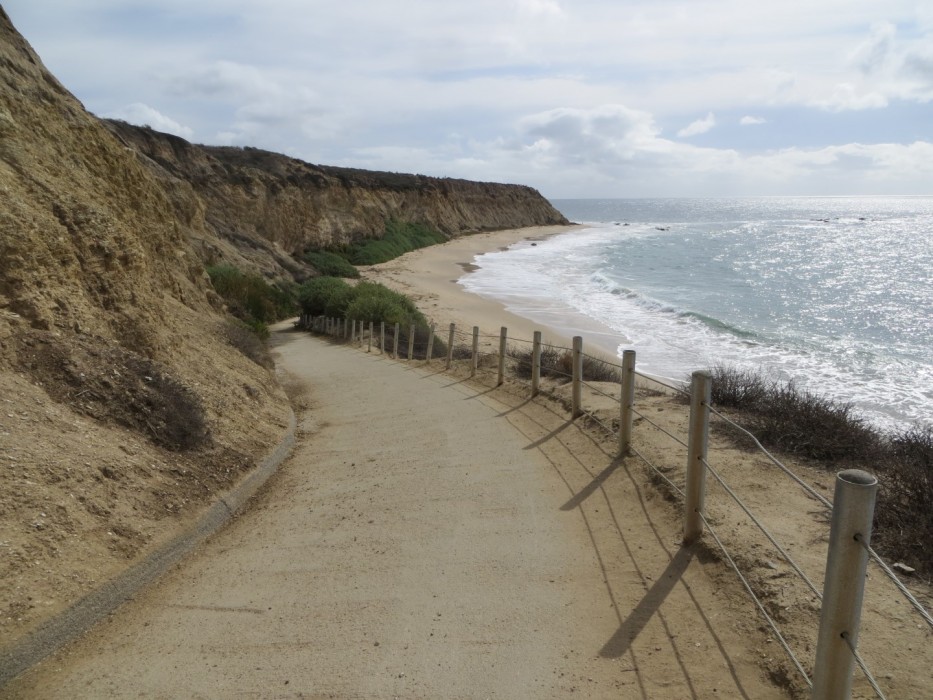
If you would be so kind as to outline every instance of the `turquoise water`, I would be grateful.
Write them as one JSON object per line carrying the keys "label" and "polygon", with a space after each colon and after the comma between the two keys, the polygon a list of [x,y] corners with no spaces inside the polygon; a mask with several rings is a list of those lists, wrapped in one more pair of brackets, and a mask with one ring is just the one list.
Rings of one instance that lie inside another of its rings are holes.
{"label": "turquoise water", "polygon": [[585,224],[586,229],[477,257],[478,270],[461,281],[469,290],[505,301],[511,310],[545,324],[573,328],[574,318],[594,320],[618,336],[599,339],[602,347],[615,352],[634,347],[641,371],[681,380],[693,370],[720,363],[752,368],[854,404],[866,417],[879,424],[902,425],[917,421],[933,422],[933,197],[848,198],[665,199],[553,200],[554,205],[572,220]]}

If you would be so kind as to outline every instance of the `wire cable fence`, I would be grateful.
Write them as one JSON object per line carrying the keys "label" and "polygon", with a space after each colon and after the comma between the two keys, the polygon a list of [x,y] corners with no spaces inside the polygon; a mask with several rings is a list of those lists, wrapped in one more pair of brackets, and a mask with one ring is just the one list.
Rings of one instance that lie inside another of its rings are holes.
{"label": "wire cable fence", "polygon": [[[447,358],[449,368],[451,360],[469,361],[471,375],[497,375],[501,385],[504,373],[521,382],[531,381],[532,395],[541,391],[540,378],[549,378],[552,387],[572,385],[572,418],[580,418],[609,436],[619,436],[620,456],[630,453],[643,463],[651,475],[661,481],[685,504],[685,518],[693,517],[707,531],[779,643],[801,679],[810,689],[826,681],[820,662],[815,664],[813,678],[808,674],[733,553],[711,525],[708,506],[702,496],[697,501],[694,471],[701,468],[701,489],[707,471],[735,505],[773,547],[822,607],[817,661],[821,658],[822,640],[828,604],[835,604],[836,593],[830,594],[830,562],[822,591],[799,563],[707,457],[709,415],[751,440],[758,452],[826,510],[832,512],[835,529],[840,490],[837,477],[837,496],[832,502],[769,451],[754,434],[711,405],[709,398],[696,393],[696,383],[689,391],[634,370],[634,352],[630,367],[582,352],[582,339],[575,338],[573,348],[543,342],[536,331],[534,340],[509,337],[504,327],[498,335],[483,333],[475,326],[470,333],[451,324],[447,344],[436,341],[434,329],[410,330],[410,342],[420,359]],[[630,393],[636,377],[659,386],[664,393],[691,399],[689,437],[685,440],[635,407],[633,393],[626,397],[627,381]],[[640,446],[622,440],[622,433],[636,416],[640,424],[658,431],[688,453],[684,488],[668,476],[673,469],[657,465]],[[350,327],[336,320],[301,320],[312,330],[363,344],[382,344],[384,331],[371,323],[355,323]],[[875,562],[932,630],[933,617],[868,544],[871,518],[865,533],[859,531],[848,539],[866,551],[865,560]],[[851,622],[833,639],[844,643],[853,664],[861,669],[878,698],[885,696],[852,640],[858,638],[858,612],[853,626]],[[582,405],[581,389],[586,387],[591,405],[594,398],[606,399],[619,406],[619,418],[605,418],[605,409]],[[396,344],[398,357],[404,354],[406,334],[394,328],[390,334],[391,342]],[[600,382],[621,384],[621,393],[610,393]],[[443,347],[442,353],[428,351],[431,347]],[[848,672],[851,682],[851,663]]]}

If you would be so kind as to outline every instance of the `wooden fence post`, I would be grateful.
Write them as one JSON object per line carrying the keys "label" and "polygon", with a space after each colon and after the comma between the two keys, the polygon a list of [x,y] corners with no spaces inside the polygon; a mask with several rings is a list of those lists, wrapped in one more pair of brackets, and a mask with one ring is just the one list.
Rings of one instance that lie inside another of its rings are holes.
{"label": "wooden fence post", "polygon": [[711,398],[711,375],[705,371],[692,372],[690,420],[686,474],[685,503],[685,518],[683,542],[688,545],[699,539],[703,532],[704,526],[701,516],[705,501],[706,462],[708,447],[709,406]]}
{"label": "wooden fence post", "polygon": [[393,358],[398,359],[399,338],[400,330],[400,324],[397,322],[394,327],[393,350]]}
{"label": "wooden fence post", "polygon": [[409,330],[407,360],[410,361],[413,359],[414,353],[415,331],[415,327],[414,323],[410,323]]}
{"label": "wooden fence post", "polygon": [[541,372],[541,363],[542,335],[541,331],[534,331],[533,338],[532,363],[531,372],[531,394],[533,398],[539,393],[539,389]]}
{"label": "wooden fence post", "polygon": [[635,366],[636,354],[634,350],[624,350],[622,361],[622,379],[620,399],[620,412],[618,442],[619,456],[627,455],[631,446],[635,384]]}
{"label": "wooden fence post", "polygon": [[449,370],[451,366],[456,328],[455,323],[450,323],[449,332],[449,337],[445,369]]}
{"label": "wooden fence post", "polygon": [[507,344],[507,327],[501,327],[500,330],[499,353],[498,358],[498,367],[497,386],[501,386],[504,382],[505,359]]}
{"label": "wooden fence post", "polygon": [[477,369],[478,363],[479,328],[477,325],[473,327],[472,345],[471,368],[470,376],[475,377]]}
{"label": "wooden fence post", "polygon": [[572,355],[572,405],[571,418],[575,420],[582,412],[582,381],[583,340],[581,336],[573,336]]}
{"label": "wooden fence post", "polygon": [[436,325],[432,322],[429,329],[429,337],[427,346],[426,357],[425,356],[426,361],[430,361],[433,356],[433,350],[435,331]]}
{"label": "wooden fence post", "polygon": [[855,659],[851,650],[857,648],[868,558],[868,554],[878,483],[874,476],[861,470],[851,469],[837,473],[821,610],[821,616],[813,674],[812,700],[848,700],[851,696]]}

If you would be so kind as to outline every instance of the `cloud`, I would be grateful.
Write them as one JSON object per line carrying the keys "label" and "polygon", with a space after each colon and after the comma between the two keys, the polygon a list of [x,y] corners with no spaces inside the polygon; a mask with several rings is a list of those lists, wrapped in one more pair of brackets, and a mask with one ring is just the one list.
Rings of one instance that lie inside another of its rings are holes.
{"label": "cloud", "polygon": [[888,105],[888,100],[886,96],[878,92],[864,89],[850,83],[841,83],[835,86],[831,94],[824,98],[819,98],[812,101],[812,105],[830,111],[857,111],[871,109],[882,109]]}
{"label": "cloud", "polygon": [[716,124],[716,120],[713,113],[709,112],[705,118],[693,122],[686,127],[677,132],[677,136],[683,138],[690,137],[709,132]]}
{"label": "cloud", "polygon": [[739,122],[740,126],[748,126],[764,124],[768,121],[764,118],[750,115],[746,115],[741,118]]}
{"label": "cloud", "polygon": [[181,124],[146,104],[136,102],[102,115],[105,117],[122,120],[137,125],[147,125],[158,131],[166,132],[189,140],[193,139],[194,131],[190,128]]}
{"label": "cloud", "polygon": [[897,30],[895,25],[886,22],[874,26],[868,39],[861,43],[853,53],[851,61],[865,74],[876,73],[884,68],[892,59],[894,53],[895,39]]}

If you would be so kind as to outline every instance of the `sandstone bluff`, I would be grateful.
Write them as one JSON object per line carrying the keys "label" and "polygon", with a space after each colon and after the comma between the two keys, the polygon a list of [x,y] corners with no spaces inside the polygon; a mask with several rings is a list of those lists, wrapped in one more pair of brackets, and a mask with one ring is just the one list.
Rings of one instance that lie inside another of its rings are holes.
{"label": "sandstone bluff", "polygon": [[94,117],[50,73],[0,8],[0,426],[0,652],[174,534],[221,491],[233,485],[286,432],[290,414],[287,399],[271,368],[245,354],[205,272],[205,263],[223,261],[273,277],[301,279],[316,272],[297,257],[306,249],[381,235],[386,218],[429,224],[448,236],[503,227],[564,223],[565,219],[531,188],[315,166],[260,150],[195,146],[178,138]]}

